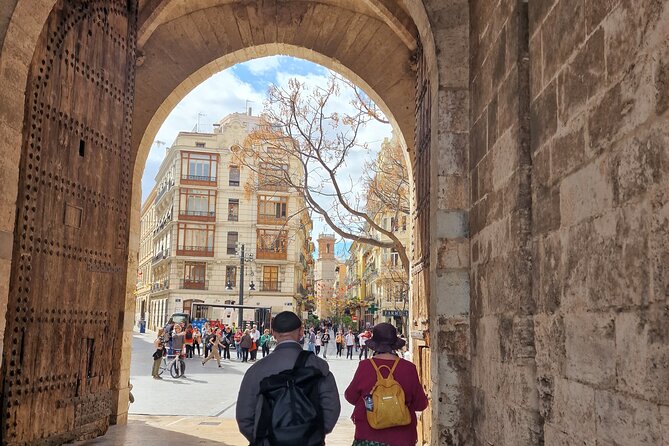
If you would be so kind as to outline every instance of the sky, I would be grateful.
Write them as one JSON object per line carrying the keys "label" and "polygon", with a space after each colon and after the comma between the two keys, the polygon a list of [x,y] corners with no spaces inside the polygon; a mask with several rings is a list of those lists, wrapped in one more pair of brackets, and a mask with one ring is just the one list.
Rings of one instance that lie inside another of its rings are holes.
{"label": "sky", "polygon": [[[148,156],[142,181],[142,200],[144,201],[155,184],[155,177],[166,152],[166,147],[171,146],[180,131],[192,131],[197,128],[202,132],[211,132],[213,123],[233,112],[243,112],[250,106],[254,115],[259,115],[263,109],[267,90],[271,85],[286,86],[292,77],[313,86],[326,85],[330,71],[322,66],[304,60],[286,56],[272,56],[252,60],[234,66],[214,75],[192,90],[171,112],[158,132]],[[365,161],[375,156],[383,139],[391,136],[391,126],[373,121],[360,133],[360,140],[368,144],[369,150],[359,150],[351,153],[347,160],[347,164],[341,172],[342,181],[348,181],[354,191],[361,183],[354,180],[362,177]],[[345,93],[331,101],[333,107],[344,111],[352,109],[349,103],[353,96]],[[313,236],[314,240],[321,233],[334,233],[321,219],[315,216]],[[345,258],[350,243],[342,240],[335,245],[335,252],[338,257]]]}

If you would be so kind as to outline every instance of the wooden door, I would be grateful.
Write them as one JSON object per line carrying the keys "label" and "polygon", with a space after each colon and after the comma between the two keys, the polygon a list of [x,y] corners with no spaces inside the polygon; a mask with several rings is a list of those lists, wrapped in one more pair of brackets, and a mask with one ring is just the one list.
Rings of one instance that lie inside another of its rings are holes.
{"label": "wooden door", "polygon": [[19,185],[6,332],[2,365],[2,444],[54,444],[103,434],[108,427],[120,371],[122,327],[126,288],[128,225],[133,156],[129,147],[134,89],[136,2],[125,0],[60,0],[53,9],[43,30],[31,64],[27,90]]}
{"label": "wooden door", "polygon": [[[415,150],[413,157],[413,179],[415,198],[412,246],[413,258],[411,276],[411,297],[412,319],[409,325],[415,362],[424,387],[429,396],[431,392],[431,379],[429,373],[429,307],[430,291],[429,282],[430,260],[430,200],[431,180],[430,176],[431,122],[431,92],[426,60],[421,48],[419,48],[417,54],[416,111]],[[421,417],[419,431],[425,444],[430,444],[431,418],[429,408]]]}

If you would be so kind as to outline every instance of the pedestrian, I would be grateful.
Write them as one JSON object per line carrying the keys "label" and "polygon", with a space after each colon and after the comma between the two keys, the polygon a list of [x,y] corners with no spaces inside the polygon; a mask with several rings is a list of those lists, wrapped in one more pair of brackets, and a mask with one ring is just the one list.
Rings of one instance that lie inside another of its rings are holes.
{"label": "pedestrian", "polygon": [[182,328],[180,324],[175,324],[174,328],[174,332],[172,335],[172,348],[175,355],[180,355],[185,343],[185,333]]}
{"label": "pedestrian", "polygon": [[365,330],[364,332],[360,333],[359,338],[360,349],[359,356],[359,360],[361,360],[364,354],[364,358],[367,359],[368,355],[368,349],[366,344],[367,340],[371,337],[371,332],[370,334],[369,330]]}
{"label": "pedestrian", "polygon": [[184,340],[185,350],[186,354],[186,358],[193,358],[194,346],[193,348],[194,340],[194,333],[192,325],[189,323],[185,331]]}
{"label": "pedestrian", "polygon": [[209,354],[202,362],[203,367],[211,358],[215,358],[219,368],[221,367],[219,346],[221,341],[220,330],[221,329],[217,329],[216,331],[211,334],[208,341],[209,343]]}
{"label": "pedestrian", "polygon": [[[301,354],[303,349],[299,341],[303,333],[302,323],[299,317],[292,312],[284,311],[275,316],[271,324],[273,336],[277,339],[277,345],[269,356],[270,360],[259,361],[247,370],[242,380],[237,400],[236,413],[237,423],[241,432],[251,444],[259,446],[270,446],[270,441],[258,427],[267,423],[265,417],[261,417],[257,398],[251,397],[260,394],[260,382],[265,378],[276,375],[283,371],[294,368],[298,360],[306,354],[305,368],[314,368],[321,372],[322,377],[317,389],[316,401],[320,406],[316,413],[306,414],[297,414],[301,417],[310,415],[317,420],[318,428],[309,431],[302,444],[324,444],[324,436],[332,431],[339,417],[340,411],[340,403],[336,383],[326,361],[306,353]],[[270,419],[270,424],[280,423],[280,420]]]}
{"label": "pedestrian", "polygon": [[338,331],[335,338],[336,348],[336,356],[341,357],[343,348],[344,346],[344,342],[343,335],[341,331]]}
{"label": "pedestrian", "polygon": [[203,338],[204,358],[207,358],[209,355],[211,347],[211,345],[210,341],[213,334],[212,329],[208,327],[205,335]]}
{"label": "pedestrian", "polygon": [[262,354],[263,358],[270,353],[270,344],[271,338],[270,331],[269,329],[265,329],[263,334],[260,339],[260,343],[262,351]]}
{"label": "pedestrian", "polygon": [[250,354],[250,358],[251,362],[256,361],[258,348],[259,345],[260,333],[256,325],[253,325],[249,333],[251,337],[252,341],[252,345],[249,349]]}
{"label": "pedestrian", "polygon": [[237,357],[237,360],[242,360],[243,358],[243,353],[241,347],[241,339],[243,335],[242,331],[239,329],[237,329],[234,334],[233,338],[235,345]]}
{"label": "pedestrian", "polygon": [[159,374],[159,370],[160,366],[164,353],[164,340],[163,338],[164,334],[164,330],[162,327],[158,332],[155,340],[154,341],[155,352],[153,354],[153,358],[152,377],[155,379],[162,379]]}
{"label": "pedestrian", "polygon": [[252,338],[250,335],[250,330],[246,329],[240,341],[240,345],[242,352],[242,362],[248,362],[249,356],[249,351],[252,346],[253,342]]}
{"label": "pedestrian", "polygon": [[320,352],[322,345],[321,331],[319,330],[318,330],[315,337],[315,353],[317,357],[320,353]]}
{"label": "pedestrian", "polygon": [[325,327],[325,331],[321,337],[321,341],[323,349],[323,358],[327,358],[327,350],[330,339],[329,329]]}
{"label": "pedestrian", "polygon": [[307,335],[308,340],[308,344],[307,349],[310,351],[314,352],[315,350],[315,341],[316,339],[313,326],[309,330],[308,337]]}
{"label": "pedestrian", "polygon": [[232,342],[231,330],[229,326],[228,325],[222,333],[222,341],[223,349],[222,354],[223,352],[222,358],[230,360],[230,347],[233,341]]}
{"label": "pedestrian", "polygon": [[355,344],[355,336],[350,328],[349,330],[345,337],[345,341],[347,350],[347,354],[346,358],[349,359],[347,358],[353,359],[353,348]]}
{"label": "pedestrian", "polygon": [[194,341],[193,345],[194,347],[197,351],[198,356],[201,356],[201,352],[200,345],[202,341],[202,335],[198,327],[194,327]]}
{"label": "pedestrian", "polygon": [[[394,446],[415,445],[417,441],[417,425],[416,412],[427,408],[428,401],[421,384],[414,364],[398,357],[396,352],[404,346],[405,342],[397,336],[395,327],[387,323],[380,323],[375,326],[371,337],[365,345],[374,351],[373,358],[361,361],[351,382],[345,392],[345,398],[354,408],[352,419],[355,425],[355,432],[353,446],[373,445],[380,446]],[[392,378],[398,383],[403,393],[405,407],[391,404],[379,405],[375,404],[378,398],[401,401],[396,395],[382,396],[382,389],[375,399],[372,391],[380,378]],[[382,417],[378,411],[384,411],[384,420],[395,420],[389,423],[390,427],[381,428],[380,426],[372,427],[370,419],[375,426]]]}

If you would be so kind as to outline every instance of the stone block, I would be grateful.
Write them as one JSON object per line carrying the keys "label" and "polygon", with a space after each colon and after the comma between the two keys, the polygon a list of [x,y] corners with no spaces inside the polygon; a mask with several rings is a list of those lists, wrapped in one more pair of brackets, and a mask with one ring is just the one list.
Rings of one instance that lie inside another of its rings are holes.
{"label": "stone block", "polygon": [[555,137],[550,147],[551,182],[559,181],[579,167],[583,165],[586,159],[585,132],[583,122],[577,119],[572,121],[572,125],[568,127],[568,131],[564,134]]}
{"label": "stone block", "polygon": [[496,142],[499,136],[498,127],[498,99],[496,94],[492,99],[488,106],[486,110],[487,116],[487,147],[490,149]]}
{"label": "stone block", "polygon": [[518,167],[519,160],[518,153],[520,149],[517,133],[510,128],[502,135],[495,146],[491,148],[491,151],[488,156],[492,156],[492,186],[494,190],[500,190],[502,187],[514,173]]}
{"label": "stone block", "polygon": [[537,151],[532,154],[532,176],[533,188],[540,187],[545,187],[549,185],[551,180],[551,154],[552,144],[549,143],[544,145]]}
{"label": "stone block", "polygon": [[470,244],[468,239],[458,239],[454,240],[450,239],[439,239],[437,251],[437,270],[469,268],[469,246]]}
{"label": "stone block", "polygon": [[552,187],[536,187],[533,189],[532,224],[532,230],[535,235],[544,234],[555,230],[559,228],[561,223],[560,190],[556,185]]}
{"label": "stone block", "polygon": [[669,338],[666,332],[666,327],[669,322],[669,317],[656,310],[649,310],[650,314],[620,313],[616,319],[616,333],[617,389],[626,394],[631,394],[644,399],[669,406],[669,395],[666,391],[669,387],[669,346],[666,342]]}
{"label": "stone block", "polygon": [[451,239],[464,238],[468,237],[468,223],[467,212],[463,211],[443,211],[441,210],[436,212],[436,237],[448,238]]}
{"label": "stone block", "polygon": [[596,437],[595,402],[595,391],[592,387],[573,381],[556,377],[554,384],[554,397],[551,423],[572,435],[576,438],[592,439]]}
{"label": "stone block", "polygon": [[648,130],[639,131],[633,136],[623,141],[617,149],[612,165],[612,176],[614,183],[615,200],[619,205],[644,193],[657,184],[669,174],[669,132],[665,129],[656,126]]}
{"label": "stone block", "polygon": [[457,88],[467,88],[469,83],[469,39],[468,35],[469,31],[469,27],[465,24],[456,27],[441,29],[433,31],[436,48],[440,87]]}
{"label": "stone block", "polygon": [[631,444],[641,446],[653,446],[661,444],[662,433],[659,408],[654,404],[630,396],[608,391],[595,391],[595,397],[597,434],[600,439],[616,444]]}
{"label": "stone block", "polygon": [[606,158],[599,158],[590,163],[567,177],[560,184],[560,213],[562,226],[571,226],[585,219],[599,214],[611,208],[613,204],[613,188],[608,175],[608,162]]}
{"label": "stone block", "polygon": [[537,307],[541,313],[554,313],[560,307],[564,272],[562,258],[562,246],[559,234],[553,234],[540,238],[538,244],[538,253],[534,260],[536,267],[534,269],[538,274],[538,279],[534,282],[539,285],[532,288],[539,294],[535,299],[537,303]]}
{"label": "stone block", "polygon": [[504,134],[510,128],[519,125],[520,113],[519,97],[521,93],[521,87],[519,83],[518,65],[512,66],[508,75],[500,85],[497,94],[497,135]]}
{"label": "stone block", "polygon": [[531,149],[533,153],[535,152],[553,136],[557,128],[557,100],[555,83],[553,80],[544,90],[531,104],[530,109]]}
{"label": "stone block", "polygon": [[562,426],[557,426],[551,423],[546,423],[544,426],[544,444],[554,446],[572,446],[577,444],[580,446],[603,446],[594,438],[587,439],[579,438],[568,430],[568,427],[566,431],[561,430]]}
{"label": "stone block", "polygon": [[543,71],[545,83],[554,77],[574,51],[585,39],[585,21],[584,0],[558,0],[555,6],[550,12],[546,18],[541,30],[543,51]]}
{"label": "stone block", "polygon": [[531,316],[515,316],[513,323],[513,336],[512,340],[513,344],[513,356],[515,360],[526,358],[534,358],[536,353],[535,348],[534,330],[533,321]]}
{"label": "stone block", "polygon": [[438,175],[443,175],[456,174],[461,175],[466,173],[468,169],[469,135],[465,133],[455,133],[448,131],[444,131],[440,128],[438,131],[438,148],[437,153],[432,156],[436,157],[438,169]]}
{"label": "stone block", "polygon": [[438,95],[439,123],[439,130],[457,133],[465,133],[469,131],[469,89],[440,89]]}
{"label": "stone block", "polygon": [[465,209],[469,207],[469,201],[468,178],[463,175],[446,175],[442,176],[438,176],[438,190],[439,196],[437,202],[438,209]]}
{"label": "stone block", "polygon": [[665,304],[669,304],[669,268],[666,267],[669,265],[669,197],[665,197],[664,203],[658,203],[654,216],[651,221],[651,226],[649,238],[650,260],[651,290],[650,301]]}
{"label": "stone block", "polygon": [[562,123],[566,123],[575,116],[580,108],[604,86],[605,65],[604,52],[604,31],[600,29],[591,36],[583,47],[579,49],[571,63],[559,73],[558,84],[559,119]]}
{"label": "stone block", "polygon": [[614,386],[616,377],[615,344],[615,319],[611,314],[591,313],[565,314],[566,378],[604,388],[610,388]]}
{"label": "stone block", "polygon": [[475,168],[487,152],[487,114],[475,121],[470,132],[470,153],[469,157],[470,163],[470,169]]}
{"label": "stone block", "polygon": [[597,28],[607,15],[613,10],[616,5],[620,3],[620,0],[600,0],[596,1],[585,1],[586,33],[589,35]]}
{"label": "stone block", "polygon": [[529,2],[529,6],[528,11],[529,21],[530,35],[533,35],[541,26],[548,13],[556,2],[556,0],[542,0],[544,1],[533,2]]}
{"label": "stone block", "polygon": [[465,315],[469,314],[470,287],[469,280],[469,275],[467,270],[454,270],[452,271],[438,272],[435,285],[437,290],[439,290],[439,297],[436,303],[436,308],[438,316],[453,315]]}

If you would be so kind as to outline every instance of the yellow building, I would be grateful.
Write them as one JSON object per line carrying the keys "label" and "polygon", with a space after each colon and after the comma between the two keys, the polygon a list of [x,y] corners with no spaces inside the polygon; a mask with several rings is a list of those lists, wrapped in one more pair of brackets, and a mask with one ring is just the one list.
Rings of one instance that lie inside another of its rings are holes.
{"label": "yellow building", "polygon": [[[150,276],[149,326],[153,329],[163,326],[171,314],[177,312],[192,313],[193,317],[221,318],[226,324],[238,320],[234,311],[199,312],[193,303],[239,303],[240,265],[240,252],[243,247],[251,262],[245,264],[244,291],[244,305],[272,307],[273,312],[295,309],[297,300],[304,291],[307,276],[311,223],[300,194],[274,181],[264,181],[262,166],[252,166],[253,160],[240,162],[238,148],[244,144],[250,134],[263,125],[261,118],[242,113],[233,113],[215,124],[213,133],[181,132],[168,150],[157,175],[155,197],[144,206],[141,220],[152,223],[150,272],[141,271],[144,278]],[[292,175],[299,175],[299,169],[287,159],[285,169]],[[252,281],[256,290],[248,290]]]}

